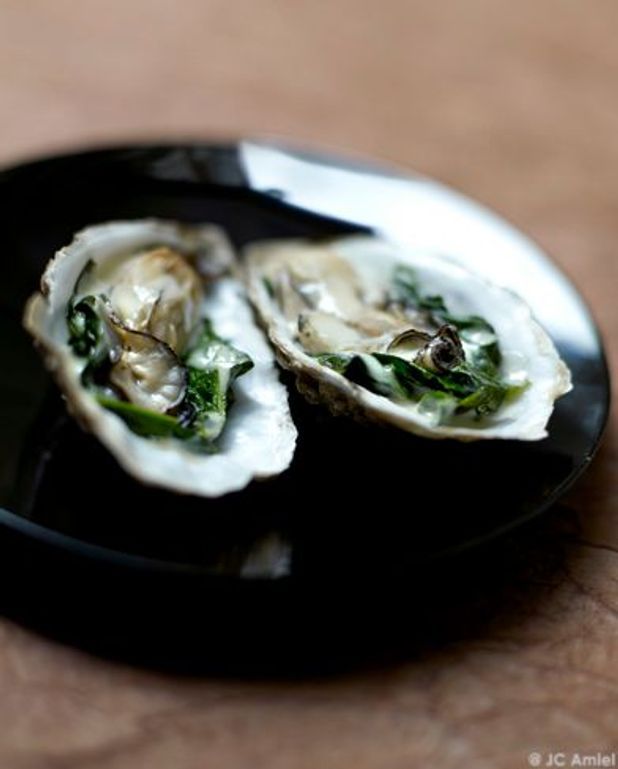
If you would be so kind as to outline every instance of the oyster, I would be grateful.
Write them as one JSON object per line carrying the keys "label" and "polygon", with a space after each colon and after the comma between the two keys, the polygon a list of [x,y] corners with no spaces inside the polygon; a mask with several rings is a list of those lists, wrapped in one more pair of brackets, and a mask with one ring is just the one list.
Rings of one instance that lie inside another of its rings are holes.
{"label": "oyster", "polygon": [[210,498],[243,488],[253,479],[277,475],[290,465],[297,435],[290,415],[286,390],[279,381],[271,349],[254,320],[241,282],[234,276],[235,257],[221,230],[211,225],[192,226],[153,219],[102,224],[84,229],[50,261],[42,278],[40,293],[33,294],[25,309],[24,324],[41,349],[46,363],[64,392],[69,409],[109,449],[123,468],[143,482]]}
{"label": "oyster", "polygon": [[327,404],[332,411],[386,423],[422,436],[468,441],[487,438],[537,440],[547,436],[547,424],[557,398],[571,389],[570,374],[547,334],[533,318],[527,305],[510,291],[488,283],[448,258],[406,252],[376,237],[352,236],[321,244],[304,241],[276,241],[252,244],[244,253],[249,294],[283,365],[296,374],[298,388],[310,400]]}

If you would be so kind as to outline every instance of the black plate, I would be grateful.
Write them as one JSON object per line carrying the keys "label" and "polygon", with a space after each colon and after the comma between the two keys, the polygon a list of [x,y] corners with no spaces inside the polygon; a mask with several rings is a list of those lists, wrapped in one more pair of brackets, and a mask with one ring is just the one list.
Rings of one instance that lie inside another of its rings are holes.
{"label": "black plate", "polygon": [[[140,626],[139,638],[163,638],[163,649],[206,615],[207,631],[251,618],[281,635],[289,611],[346,600],[370,588],[377,595],[404,589],[437,559],[485,541],[535,516],[553,503],[588,465],[607,419],[609,388],[607,368],[597,331],[584,304],[566,279],[533,244],[485,209],[433,182],[351,162],[245,141],[230,145],[142,146],[95,151],[47,159],[13,168],[0,175],[4,254],[0,291],[3,364],[0,379],[0,505],[3,575],[14,587],[5,602],[9,609],[34,616],[56,630],[72,625],[101,640],[101,648],[122,647]],[[560,401],[550,424],[550,438],[537,443],[497,442],[466,445],[427,441],[334,419],[292,395],[292,410],[301,435],[294,463],[283,476],[219,500],[192,499],[142,487],[125,475],[98,443],[72,423],[20,324],[21,310],[51,254],[83,226],[112,219],[145,216],[215,222],[225,227],[237,246],[259,238],[332,235],[356,231],[381,231],[395,239],[448,254],[522,294],[550,332],[573,373],[574,391]]]}

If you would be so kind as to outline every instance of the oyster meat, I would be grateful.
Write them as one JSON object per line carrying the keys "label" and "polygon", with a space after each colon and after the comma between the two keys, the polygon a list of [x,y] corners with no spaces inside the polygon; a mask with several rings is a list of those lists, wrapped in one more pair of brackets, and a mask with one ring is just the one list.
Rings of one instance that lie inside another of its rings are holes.
{"label": "oyster meat", "polygon": [[278,378],[270,346],[256,325],[241,282],[235,276],[235,255],[221,230],[211,225],[192,226],[155,219],[107,223],[84,229],[49,262],[41,281],[41,290],[29,298],[23,322],[42,351],[47,364],[64,392],[68,407],[85,427],[95,434],[128,472],[141,481],[181,492],[212,497],[243,488],[253,479],[276,475],[289,467],[297,435],[289,411],[286,391]]}
{"label": "oyster meat", "polygon": [[570,372],[523,300],[508,290],[488,283],[448,258],[406,251],[373,236],[351,236],[320,244],[307,241],[275,241],[251,244],[243,254],[249,294],[282,364],[296,374],[298,388],[310,400],[327,404],[332,411],[390,424],[407,431],[431,438],[453,438],[465,441],[489,438],[536,440],[547,436],[547,425],[556,399],[571,389]]}

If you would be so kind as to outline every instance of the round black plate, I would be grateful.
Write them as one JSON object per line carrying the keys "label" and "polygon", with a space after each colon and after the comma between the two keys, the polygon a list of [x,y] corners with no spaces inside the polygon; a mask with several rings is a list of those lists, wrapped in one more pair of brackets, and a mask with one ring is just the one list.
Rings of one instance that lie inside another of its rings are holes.
{"label": "round black plate", "polygon": [[[206,622],[207,634],[234,621],[277,624],[291,610],[360,596],[368,586],[380,593],[403,589],[430,562],[491,538],[539,513],[556,500],[589,463],[607,418],[609,385],[606,364],[597,331],[584,304],[565,278],[532,243],[483,208],[429,180],[262,143],[244,142],[227,145],[134,146],[55,157],[9,169],[0,175],[4,253],[0,296],[3,360],[0,378],[0,514],[3,573],[13,587],[5,604],[21,612],[26,607],[56,629],[67,624],[91,628],[90,635],[125,641],[139,626],[149,638],[187,639],[186,623]],[[146,216],[213,222],[224,226],[237,246],[260,238],[333,235],[357,231],[381,231],[393,239],[448,254],[523,295],[551,334],[573,373],[574,391],[559,402],[550,425],[550,438],[537,443],[497,442],[467,445],[426,441],[333,418],[292,394],[290,403],[301,436],[293,465],[283,476],[218,500],[193,499],[145,488],[126,476],[95,439],[76,428],[20,325],[22,307],[51,255],[82,227],[106,220]]]}

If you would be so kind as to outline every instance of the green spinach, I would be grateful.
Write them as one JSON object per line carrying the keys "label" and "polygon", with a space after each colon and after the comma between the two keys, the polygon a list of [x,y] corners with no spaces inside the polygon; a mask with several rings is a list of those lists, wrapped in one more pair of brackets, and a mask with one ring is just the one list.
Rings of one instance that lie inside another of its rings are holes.
{"label": "green spinach", "polygon": [[397,400],[406,400],[418,403],[420,412],[431,414],[438,425],[454,415],[472,412],[479,418],[494,413],[505,403],[518,396],[527,385],[515,386],[509,385],[500,378],[501,353],[494,328],[482,317],[475,315],[460,317],[450,313],[443,298],[438,295],[425,295],[421,292],[414,270],[406,265],[400,265],[395,268],[388,301],[425,313],[426,320],[437,329],[446,324],[454,326],[464,346],[465,360],[447,371],[436,371],[393,354],[348,352],[340,354],[327,353],[316,356],[318,361],[354,382],[375,393]]}
{"label": "green spinach", "polygon": [[252,368],[254,364],[250,357],[237,349],[216,335],[209,320],[204,320],[202,328],[196,340],[184,357],[188,377],[186,399],[193,413],[191,424],[198,435],[205,440],[214,440],[219,436],[223,429],[233,394],[230,388],[234,381]]}

